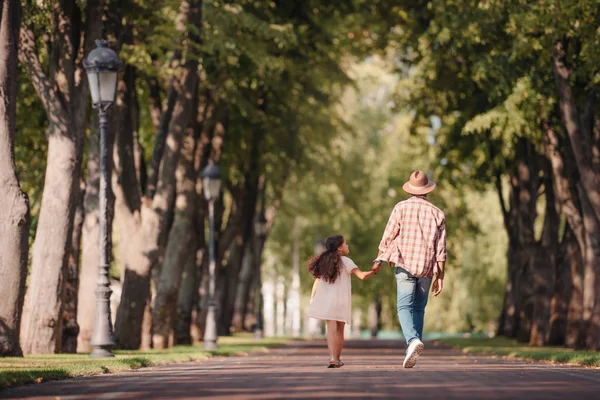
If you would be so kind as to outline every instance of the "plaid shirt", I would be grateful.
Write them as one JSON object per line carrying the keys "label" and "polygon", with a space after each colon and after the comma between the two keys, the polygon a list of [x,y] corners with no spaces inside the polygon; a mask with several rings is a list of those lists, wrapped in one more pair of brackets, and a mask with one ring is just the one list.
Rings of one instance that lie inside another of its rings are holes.
{"label": "plaid shirt", "polygon": [[423,196],[413,196],[408,199],[397,204],[393,210],[378,249],[383,253],[376,259],[400,266],[416,277],[433,277],[436,261],[446,261],[446,240],[445,217],[443,212],[432,204]]}

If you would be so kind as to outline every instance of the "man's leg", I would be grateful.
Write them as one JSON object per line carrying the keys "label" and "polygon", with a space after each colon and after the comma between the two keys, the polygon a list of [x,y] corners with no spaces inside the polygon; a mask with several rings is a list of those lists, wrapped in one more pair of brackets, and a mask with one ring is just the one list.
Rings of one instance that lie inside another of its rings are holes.
{"label": "man's leg", "polygon": [[415,328],[417,332],[419,339],[423,339],[424,314],[425,310],[428,300],[428,296],[432,281],[432,278],[422,277],[416,279],[415,292],[413,306],[413,317]]}
{"label": "man's leg", "polygon": [[396,266],[397,298],[397,311],[402,331],[408,345],[415,339],[419,338],[415,325],[413,317],[413,309],[415,297],[416,278],[402,268]]}

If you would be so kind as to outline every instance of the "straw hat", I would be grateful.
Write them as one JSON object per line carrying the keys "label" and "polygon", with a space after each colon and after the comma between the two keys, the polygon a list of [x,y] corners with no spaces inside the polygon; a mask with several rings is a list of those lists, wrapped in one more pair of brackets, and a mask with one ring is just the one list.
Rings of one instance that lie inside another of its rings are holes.
{"label": "straw hat", "polygon": [[427,176],[421,170],[417,170],[411,173],[409,181],[403,185],[403,190],[410,194],[417,195],[423,195],[428,193],[434,190],[436,186],[434,182],[429,180]]}

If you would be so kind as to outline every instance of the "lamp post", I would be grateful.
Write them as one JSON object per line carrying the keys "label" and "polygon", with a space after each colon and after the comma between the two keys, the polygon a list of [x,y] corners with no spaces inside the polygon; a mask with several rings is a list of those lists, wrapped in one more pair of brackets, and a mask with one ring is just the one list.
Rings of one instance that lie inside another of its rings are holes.
{"label": "lamp post", "polygon": [[217,327],[216,318],[217,314],[215,293],[216,285],[216,278],[215,274],[216,270],[215,249],[214,204],[220,194],[221,186],[221,172],[219,167],[211,160],[202,173],[203,189],[209,208],[209,302],[204,337],[204,348],[207,350],[213,350],[218,348],[216,343],[217,339]]}
{"label": "lamp post", "polygon": [[116,53],[109,48],[107,40],[96,40],[97,48],[90,52],[83,64],[87,72],[93,107],[98,109],[100,134],[100,170],[99,207],[100,211],[99,222],[99,258],[97,287],[95,291],[96,299],[95,321],[93,334],[90,343],[93,349],[89,357],[96,358],[115,357],[111,350],[115,345],[110,308],[110,297],[112,293],[108,272],[110,261],[110,233],[108,221],[108,206],[107,201],[110,190],[110,169],[109,154],[107,146],[107,127],[108,123],[107,110],[114,104],[116,95],[118,71],[121,63]]}
{"label": "lamp post", "polygon": [[258,242],[257,251],[258,272],[257,281],[257,294],[256,317],[255,339],[262,339],[264,334],[263,331],[263,304],[261,270],[262,263],[261,261],[263,248],[267,233],[267,221],[263,210],[261,210],[255,221],[255,234]]}

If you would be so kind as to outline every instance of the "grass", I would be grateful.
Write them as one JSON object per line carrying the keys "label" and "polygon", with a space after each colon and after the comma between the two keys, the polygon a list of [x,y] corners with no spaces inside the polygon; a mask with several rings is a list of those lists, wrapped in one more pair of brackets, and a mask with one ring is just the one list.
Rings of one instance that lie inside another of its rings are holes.
{"label": "grass", "polygon": [[215,356],[245,355],[252,352],[266,352],[270,348],[286,343],[290,339],[280,338],[270,338],[257,341],[250,335],[241,335],[239,336],[218,338],[219,349],[212,351],[203,350],[202,345],[192,346],[177,346],[169,349],[144,351],[115,351],[115,358],[105,359],[92,359],[86,354],[61,354],[3,358],[0,358],[0,389],[19,385],[86,376],[116,372],[157,365],[201,360]]}
{"label": "grass", "polygon": [[465,353],[481,353],[516,358],[539,361],[547,361],[593,367],[600,367],[600,352],[575,350],[561,347],[532,347],[516,341],[502,337],[494,338],[468,338],[442,339],[438,342],[456,348],[461,349]]}

